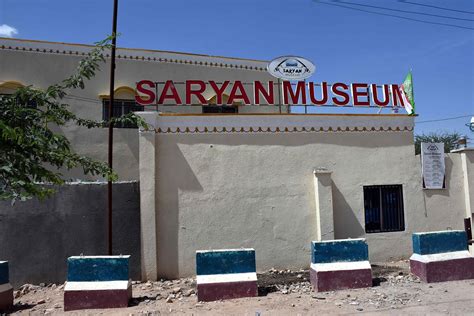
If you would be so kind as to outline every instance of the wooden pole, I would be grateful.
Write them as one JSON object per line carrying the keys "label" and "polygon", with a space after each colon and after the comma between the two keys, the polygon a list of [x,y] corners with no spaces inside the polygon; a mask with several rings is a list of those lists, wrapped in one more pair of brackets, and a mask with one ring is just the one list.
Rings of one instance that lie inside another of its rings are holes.
{"label": "wooden pole", "polygon": [[[113,125],[111,121],[113,112],[114,98],[115,61],[116,47],[117,25],[118,0],[114,0],[113,16],[112,35],[111,61],[110,76],[109,102],[108,109],[109,114],[108,118],[109,122],[108,131],[108,164],[109,168],[113,169]],[[107,215],[108,229],[108,255],[112,255],[112,188],[112,181],[108,180],[108,210]]]}

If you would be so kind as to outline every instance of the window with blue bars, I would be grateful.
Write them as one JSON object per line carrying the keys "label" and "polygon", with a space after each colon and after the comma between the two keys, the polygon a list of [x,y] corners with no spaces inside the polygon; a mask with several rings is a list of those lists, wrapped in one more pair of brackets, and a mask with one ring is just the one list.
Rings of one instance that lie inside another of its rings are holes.
{"label": "window with blue bars", "polygon": [[397,231],[404,231],[405,229],[402,185],[378,185],[374,186],[363,186],[364,196],[365,228],[366,233],[392,232]]}

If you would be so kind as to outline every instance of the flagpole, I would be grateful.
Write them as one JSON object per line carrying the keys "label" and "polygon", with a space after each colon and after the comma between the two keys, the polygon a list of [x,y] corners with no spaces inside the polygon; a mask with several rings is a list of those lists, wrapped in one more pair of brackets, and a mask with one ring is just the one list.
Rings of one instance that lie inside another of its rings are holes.
{"label": "flagpole", "polygon": [[[112,37],[111,58],[110,79],[109,102],[108,110],[109,114],[108,118],[109,122],[108,127],[108,165],[111,170],[113,167],[113,126],[112,121],[111,123],[114,101],[114,94],[115,64],[116,47],[117,27],[118,0],[114,0],[113,14]],[[110,179],[107,186],[108,190],[108,206],[107,219],[108,227],[107,225],[108,239],[107,245],[108,249],[108,255],[112,255],[112,241],[113,237],[112,230],[112,196],[112,182]]]}

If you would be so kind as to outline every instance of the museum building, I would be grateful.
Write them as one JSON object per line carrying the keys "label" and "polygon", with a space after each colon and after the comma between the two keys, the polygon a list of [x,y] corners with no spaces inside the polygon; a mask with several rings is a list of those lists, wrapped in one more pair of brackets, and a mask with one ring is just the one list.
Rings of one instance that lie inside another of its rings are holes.
{"label": "museum building", "polygon": [[[257,269],[282,268],[286,269],[307,268],[310,263],[310,241],[362,237],[367,239],[371,261],[386,261],[409,257],[411,253],[411,236],[413,232],[464,228],[464,218],[472,218],[474,185],[474,150],[462,149],[445,155],[445,188],[430,190],[424,189],[420,156],[414,155],[414,116],[400,114],[296,113],[291,109],[305,97],[314,104],[315,97],[309,89],[305,96],[302,91],[310,84],[292,86],[273,77],[267,72],[268,61],[264,61],[152,50],[119,48],[117,52],[114,116],[136,111],[151,127],[141,131],[133,126],[115,126],[114,166],[121,180],[140,182],[141,256],[142,279],[165,277],[192,276],[195,272],[195,251],[201,249],[256,248]],[[29,85],[43,89],[72,74],[79,61],[94,47],[86,45],[12,39],[0,39],[0,94],[10,94],[19,87]],[[84,89],[71,91],[66,100],[78,116],[98,120],[108,118],[108,61]],[[107,128],[90,130],[73,125],[60,130],[69,138],[76,152],[107,161]],[[357,102],[357,95],[369,98],[351,85],[323,89],[323,83],[317,87],[337,95],[346,87],[352,101]],[[380,103],[397,93],[389,85],[381,87]],[[95,180],[75,170],[68,174],[72,179]],[[373,97],[378,88],[364,85]],[[143,105],[147,99],[147,90],[153,101]],[[137,86],[146,79],[152,84]]]}

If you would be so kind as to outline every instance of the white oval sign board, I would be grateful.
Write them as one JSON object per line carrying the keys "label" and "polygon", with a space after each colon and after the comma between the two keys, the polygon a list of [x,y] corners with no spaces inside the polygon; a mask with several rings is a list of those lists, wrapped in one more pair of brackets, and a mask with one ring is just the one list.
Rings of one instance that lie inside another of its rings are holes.
{"label": "white oval sign board", "polygon": [[273,76],[281,79],[288,80],[300,80],[305,79],[311,76],[315,71],[315,65],[310,61],[306,59],[301,57],[291,56],[283,56],[275,59],[270,62],[267,67],[268,72]]}

